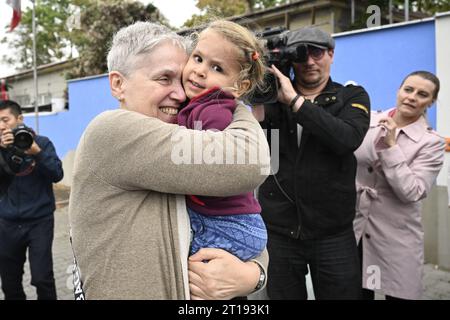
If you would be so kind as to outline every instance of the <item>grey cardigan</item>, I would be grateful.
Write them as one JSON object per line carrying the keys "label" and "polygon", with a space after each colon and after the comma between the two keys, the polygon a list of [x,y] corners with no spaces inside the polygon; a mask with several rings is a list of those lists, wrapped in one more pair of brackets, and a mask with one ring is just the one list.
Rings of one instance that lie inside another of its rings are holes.
{"label": "grey cardigan", "polygon": [[[74,253],[77,259],[87,299],[189,299],[189,293],[186,262],[189,243],[189,226],[182,195],[187,194],[225,196],[251,191],[264,181],[268,173],[270,162],[267,141],[258,123],[244,106],[239,105],[235,112],[233,122],[222,132],[190,130],[133,112],[122,110],[107,111],[99,115],[89,124],[80,140],[75,157],[74,175],[70,199],[69,213]],[[268,262],[266,252],[258,259],[265,268]],[[244,164],[239,164],[243,154],[246,160]],[[223,150],[223,162],[217,156]],[[193,159],[201,153],[204,159]]]}

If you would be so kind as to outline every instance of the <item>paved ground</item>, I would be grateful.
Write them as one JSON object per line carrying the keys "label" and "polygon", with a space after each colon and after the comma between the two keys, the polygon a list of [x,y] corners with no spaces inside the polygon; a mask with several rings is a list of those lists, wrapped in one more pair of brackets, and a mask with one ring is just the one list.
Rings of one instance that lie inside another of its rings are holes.
{"label": "paved ground", "polygon": [[[55,214],[55,234],[53,248],[54,266],[54,270],[57,289],[58,299],[63,300],[73,300],[71,281],[72,281],[71,271],[72,265],[72,257],[69,240],[67,205],[60,205]],[[432,265],[425,265],[425,275],[424,279],[425,293],[423,299],[430,300],[450,300],[450,273],[436,268]],[[24,286],[27,298],[32,300],[36,299],[35,288],[30,285],[29,267],[27,262],[25,266]],[[57,199],[64,200],[63,192],[57,191]],[[0,289],[0,299],[3,299],[3,294]],[[377,299],[383,299],[383,297],[377,297]]]}

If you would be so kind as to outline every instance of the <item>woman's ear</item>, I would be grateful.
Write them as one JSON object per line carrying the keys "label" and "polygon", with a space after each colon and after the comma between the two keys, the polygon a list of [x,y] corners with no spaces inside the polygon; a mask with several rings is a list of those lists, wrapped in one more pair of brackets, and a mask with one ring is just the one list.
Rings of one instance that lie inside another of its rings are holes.
{"label": "woman's ear", "polygon": [[122,74],[117,71],[113,71],[109,73],[109,80],[110,84],[111,94],[120,101],[123,99],[124,85],[124,78]]}

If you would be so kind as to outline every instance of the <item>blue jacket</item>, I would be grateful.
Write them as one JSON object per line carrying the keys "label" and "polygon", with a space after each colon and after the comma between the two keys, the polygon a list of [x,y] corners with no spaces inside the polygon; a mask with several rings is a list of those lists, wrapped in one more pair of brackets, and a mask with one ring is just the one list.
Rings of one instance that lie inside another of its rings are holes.
{"label": "blue jacket", "polygon": [[20,172],[14,176],[5,194],[0,195],[0,218],[16,221],[32,220],[52,215],[55,209],[55,201],[53,189],[53,183],[60,181],[63,177],[63,173],[62,164],[56,153],[53,143],[47,137],[41,136],[36,136],[35,141],[42,150],[39,154],[33,156],[23,155],[23,161],[19,168],[12,159],[12,152],[8,149],[0,149],[4,158],[10,165],[16,171],[20,168]]}

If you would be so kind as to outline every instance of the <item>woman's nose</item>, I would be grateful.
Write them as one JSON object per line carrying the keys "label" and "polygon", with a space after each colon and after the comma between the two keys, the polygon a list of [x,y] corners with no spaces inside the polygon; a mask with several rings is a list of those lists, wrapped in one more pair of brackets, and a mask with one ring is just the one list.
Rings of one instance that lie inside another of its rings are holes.
{"label": "woman's nose", "polygon": [[412,92],[407,95],[407,99],[411,101],[415,101],[416,99],[416,93],[414,92]]}
{"label": "woman's nose", "polygon": [[185,91],[184,90],[181,84],[181,83],[176,85],[175,86],[172,91],[171,96],[171,98],[181,103],[185,101],[186,99]]}

